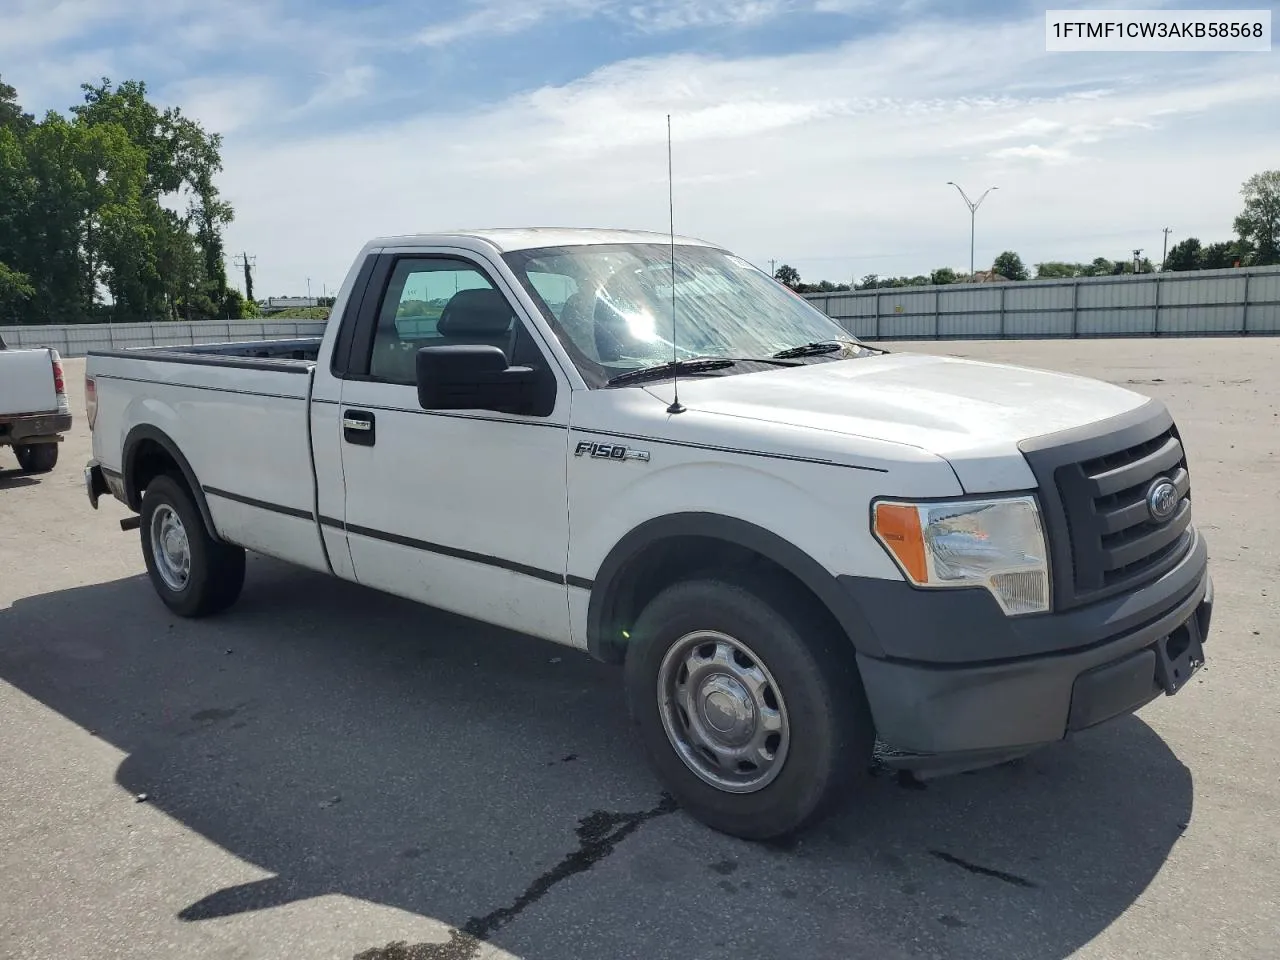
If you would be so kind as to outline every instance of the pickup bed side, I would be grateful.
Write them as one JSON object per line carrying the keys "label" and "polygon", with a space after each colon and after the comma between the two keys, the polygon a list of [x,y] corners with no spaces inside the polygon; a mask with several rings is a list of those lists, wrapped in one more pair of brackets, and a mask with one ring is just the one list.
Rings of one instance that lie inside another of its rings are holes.
{"label": "pickup bed side", "polygon": [[312,458],[309,403],[315,361],[247,356],[251,352],[315,354],[316,343],[291,343],[273,348],[243,344],[95,353],[86,370],[94,385],[96,412],[93,425],[95,457],[109,486],[116,481],[119,495],[132,508],[140,511],[143,491],[157,474],[178,468],[215,538],[316,570],[331,573],[315,513],[315,472]]}

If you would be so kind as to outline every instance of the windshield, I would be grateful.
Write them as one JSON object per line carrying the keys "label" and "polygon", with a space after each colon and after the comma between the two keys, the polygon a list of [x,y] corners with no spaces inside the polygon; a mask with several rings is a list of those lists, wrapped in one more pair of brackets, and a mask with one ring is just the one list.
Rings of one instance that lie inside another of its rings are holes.
{"label": "windshield", "polygon": [[[717,248],[683,245],[675,246],[675,349],[672,344],[672,257],[670,245],[660,244],[599,244],[525,250],[506,254],[504,258],[531,295],[590,386],[597,387],[626,372],[690,357],[760,358],[815,342],[842,341],[848,345],[812,356],[811,363],[864,355],[855,338],[823,313],[748,262]],[[739,363],[733,370],[764,369]]]}

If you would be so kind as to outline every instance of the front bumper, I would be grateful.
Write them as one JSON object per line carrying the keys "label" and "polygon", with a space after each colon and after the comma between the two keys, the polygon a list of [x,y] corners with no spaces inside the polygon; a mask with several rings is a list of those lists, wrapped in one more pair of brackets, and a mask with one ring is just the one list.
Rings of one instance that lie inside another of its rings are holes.
{"label": "front bumper", "polygon": [[[1203,663],[1202,643],[1208,636],[1214,594],[1203,540],[1198,534],[1184,559],[1162,578],[1128,594],[1067,613],[1009,619],[991,601],[994,615],[969,591],[917,590],[902,582],[842,578],[877,636],[858,651],[858,661],[879,736],[888,748],[886,763],[922,771],[979,766],[1016,756],[1140,707],[1162,694],[1174,695]],[[1021,642],[1032,655],[1006,656]],[[926,660],[912,655],[929,652],[936,654]]]}
{"label": "front bumper", "polygon": [[9,418],[0,418],[0,443],[23,444],[43,442],[55,442],[61,439],[61,434],[69,431],[72,425],[72,415],[64,413],[27,415]]}

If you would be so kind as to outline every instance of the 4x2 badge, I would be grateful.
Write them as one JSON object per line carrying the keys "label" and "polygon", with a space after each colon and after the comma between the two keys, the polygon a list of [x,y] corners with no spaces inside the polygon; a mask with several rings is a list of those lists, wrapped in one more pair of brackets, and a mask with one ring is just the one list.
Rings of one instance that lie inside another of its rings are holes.
{"label": "4x2 badge", "polygon": [[603,459],[617,461],[633,460],[647,462],[651,459],[648,451],[636,450],[620,444],[608,444],[589,441],[582,441],[577,444],[575,452],[576,457],[589,456],[594,459]]}

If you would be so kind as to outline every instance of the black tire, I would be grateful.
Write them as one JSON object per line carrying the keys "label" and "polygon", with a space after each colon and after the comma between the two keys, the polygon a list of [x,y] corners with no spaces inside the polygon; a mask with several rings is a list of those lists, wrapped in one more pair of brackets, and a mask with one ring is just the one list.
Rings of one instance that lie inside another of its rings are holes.
{"label": "black tire", "polygon": [[59,453],[59,444],[55,442],[34,444],[18,445],[13,448],[21,470],[26,473],[47,473],[53,470],[58,461]]}
{"label": "black tire", "polygon": [[[682,582],[669,587],[648,604],[634,625],[625,665],[625,684],[629,710],[649,760],[663,784],[683,808],[713,829],[747,840],[778,839],[802,830],[823,818],[869,768],[875,741],[874,726],[850,643],[828,618],[814,609],[814,600],[789,581],[746,573]],[[746,645],[776,683],[786,714],[789,742],[774,779],[753,792],[733,793],[710,783],[688,765],[665,730],[658,681],[664,657],[681,639],[698,630],[716,631]]]}
{"label": "black tire", "polygon": [[[158,595],[172,611],[182,617],[197,618],[216,614],[230,607],[240,595],[245,576],[245,551],[241,548],[216,541],[211,536],[185,484],[173,476],[165,474],[154,478],[147,486],[143,496],[140,529],[142,551],[150,579]],[[177,514],[184,529],[189,550],[189,573],[179,589],[167,582],[158,564],[152,542],[153,520],[163,507]]]}

